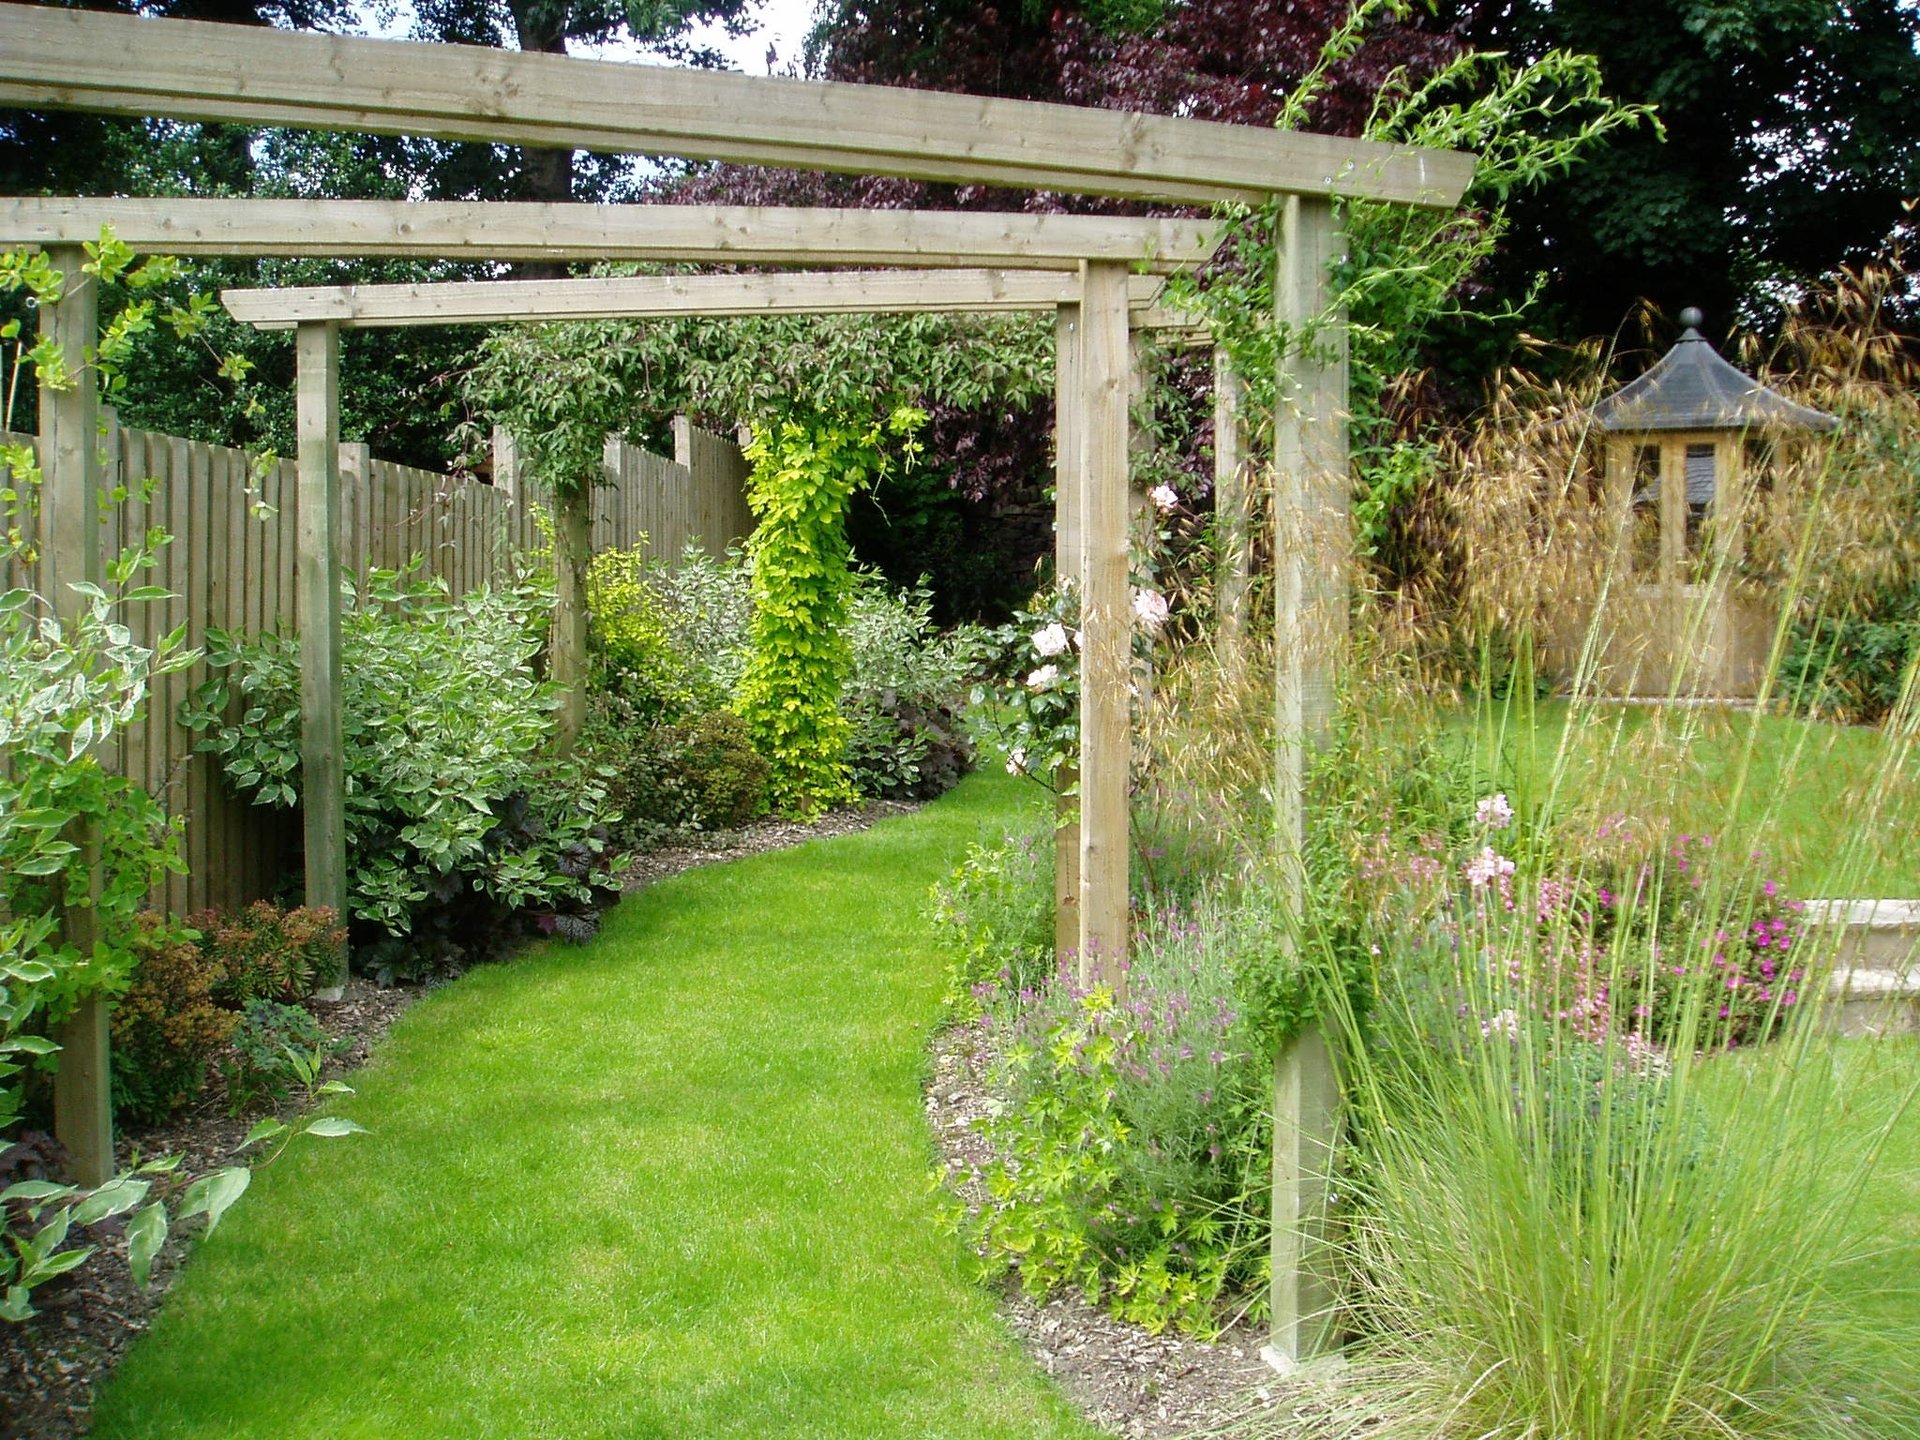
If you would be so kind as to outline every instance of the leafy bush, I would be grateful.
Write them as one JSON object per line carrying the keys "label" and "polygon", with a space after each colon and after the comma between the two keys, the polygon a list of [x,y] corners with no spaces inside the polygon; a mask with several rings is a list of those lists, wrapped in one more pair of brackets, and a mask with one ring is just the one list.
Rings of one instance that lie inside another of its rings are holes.
{"label": "leafy bush", "polygon": [[1019,995],[1041,985],[1054,968],[1054,835],[1050,827],[1007,832],[996,846],[970,845],[965,858],[935,890],[931,917],[949,955],[944,1006],[954,1020],[972,1020],[980,1014],[982,1003],[997,994]]}
{"label": "leafy bush", "polygon": [[[140,911],[156,881],[182,869],[178,829],[143,788],[103,768],[96,750],[144,712],[150,678],[192,662],[175,633],[150,650],[133,642],[125,622],[129,610],[164,597],[164,592],[136,583],[165,537],[156,531],[107,566],[110,591],[87,587],[77,616],[57,620],[48,601],[23,587],[0,595],[0,846],[0,1132],[20,1114],[22,1060],[56,1051],[44,1034],[88,994],[114,994],[125,985],[136,961]],[[30,561],[29,525],[41,479],[31,447],[0,446],[0,560]],[[91,955],[66,942],[60,923],[69,904],[91,908],[96,936]]]}
{"label": "leafy bush", "polygon": [[702,828],[733,828],[766,811],[770,766],[754,747],[745,721],[731,712],[715,710],[667,732],[667,748],[693,803],[691,822]]}
{"label": "leafy bush", "polygon": [[1875,597],[1863,614],[1804,618],[1795,625],[1782,666],[1785,691],[1801,708],[1854,723],[1878,723],[1897,706],[1916,666],[1920,666],[1920,582],[1903,591]]}
{"label": "leafy bush", "polygon": [[287,910],[263,899],[237,911],[205,911],[188,918],[187,926],[199,932],[201,949],[221,971],[212,991],[217,1002],[230,1010],[244,1010],[255,999],[294,1003],[311,994],[315,975],[325,970],[346,940],[346,933],[331,908],[303,907]]}
{"label": "leafy bush", "polygon": [[204,1088],[209,1061],[233,1030],[238,1018],[215,1003],[214,993],[221,974],[219,966],[191,939],[160,916],[143,914],[133,946],[137,957],[130,985],[111,1015],[111,1084],[115,1113],[138,1123],[157,1125]]}
{"label": "leafy bush", "polygon": [[689,649],[690,638],[660,594],[665,568],[652,561],[644,546],[596,554],[588,571],[590,683],[597,693],[618,700],[629,722],[642,725],[669,722],[720,706],[729,692],[715,684],[712,668]]}
{"label": "leafy bush", "polygon": [[[604,866],[608,809],[605,783],[584,764],[546,755],[556,692],[532,674],[545,598],[529,586],[450,597],[441,582],[418,583],[381,571],[370,580],[368,600],[349,602],[343,615],[343,714],[350,908],[368,932],[384,933],[374,965],[395,976],[430,968],[498,942],[501,920],[517,911],[588,913],[607,897],[595,879]],[[202,688],[188,721],[209,734],[200,747],[219,756],[230,783],[257,803],[290,808],[300,796],[298,639],[268,635],[249,641],[210,631],[207,660],[221,675]],[[232,696],[244,702],[237,719],[227,718]]]}
{"label": "leafy bush", "polygon": [[663,843],[687,832],[740,826],[766,810],[769,766],[752,744],[743,720],[728,711],[713,711],[682,724],[627,729],[597,717],[590,721],[582,752],[589,766],[605,776],[611,806],[620,814],[612,835],[623,847],[640,848]]}
{"label": "leafy bush", "polygon": [[1161,914],[1139,939],[1122,1001],[1103,986],[1083,990],[1066,966],[1036,987],[981,986],[989,1008],[984,1022],[998,1057],[995,1085],[1004,1105],[983,1127],[996,1153],[983,1175],[988,1201],[960,1226],[991,1263],[1017,1266],[1022,1286],[1037,1297],[1067,1285],[1155,1332],[1170,1324],[1203,1335],[1219,1328],[1230,1299],[1246,1314],[1261,1308],[1267,1268],[1274,1009],[1251,1007],[1243,997],[1248,978],[1276,971],[1278,925],[1269,906],[1256,900],[1218,897],[1193,910]]}
{"label": "leafy bush", "polygon": [[235,1116],[284,1101],[301,1081],[302,1061],[321,1061],[345,1050],[351,1042],[343,1038],[331,1042],[315,1017],[304,1008],[265,999],[249,999],[231,1038],[231,1049],[220,1065],[227,1089],[229,1113]]}
{"label": "leafy bush", "polygon": [[870,797],[931,799],[951,788],[972,766],[972,746],[954,710],[964,696],[978,641],[970,630],[941,635],[932,623],[932,596],[923,585],[895,593],[877,576],[861,575],[849,606],[847,630],[853,665],[840,705],[849,722],[848,763],[856,790]]}
{"label": "leafy bush", "polygon": [[724,557],[717,557],[690,545],[671,566],[656,561],[648,576],[674,664],[697,677],[696,684],[719,707],[737,692],[746,668],[751,645],[752,595],[752,566],[740,548],[730,549]]}
{"label": "leafy bush", "polygon": [[[693,733],[731,724],[711,717],[729,708],[746,673],[751,645],[752,562],[737,549],[720,559],[691,547],[671,566],[636,549],[600,555],[593,568],[595,669],[589,746],[597,763],[613,771],[617,806],[628,819],[624,834],[637,844],[687,828],[713,828],[738,824],[764,808],[763,783],[741,775],[751,806],[723,800],[700,775],[677,773],[684,764],[705,772],[711,743]],[[976,641],[967,630],[942,636],[931,623],[932,596],[922,587],[893,592],[877,575],[850,572],[843,624],[827,643],[846,647],[848,666],[837,704],[846,732],[845,767],[855,792],[872,797],[931,798],[951,787],[971,765],[971,743],[952,707],[963,695]]]}

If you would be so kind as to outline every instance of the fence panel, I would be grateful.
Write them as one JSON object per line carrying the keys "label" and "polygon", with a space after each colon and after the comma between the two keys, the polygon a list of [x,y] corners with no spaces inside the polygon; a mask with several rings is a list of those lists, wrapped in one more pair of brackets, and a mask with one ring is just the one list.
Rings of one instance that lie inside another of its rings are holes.
{"label": "fence panel", "polygon": [[[100,529],[103,560],[155,528],[171,536],[144,582],[164,587],[173,599],[141,608],[126,618],[136,638],[147,646],[184,624],[186,645],[199,650],[213,628],[253,635],[296,630],[294,561],[298,498],[297,469],[290,460],[260,466],[243,452],[122,427],[110,421],[103,445],[103,485],[127,491]],[[232,907],[272,894],[297,867],[300,835],[297,815],[254,807],[229,793],[211,756],[193,753],[195,735],[177,722],[178,708],[209,675],[204,663],[156,680],[145,718],[119,733],[105,758],[110,768],[144,785],[183,826],[187,875],[170,877],[154,892],[153,903],[183,915],[207,906]],[[444,578],[456,593],[510,580],[517,555],[544,544],[529,504],[521,503],[517,484],[492,486],[369,458],[364,445],[342,445],[342,566],[362,578],[370,568],[400,569],[418,555],[424,574]],[[628,548],[645,540],[669,559],[693,536],[718,552],[751,529],[742,487],[745,469],[736,449],[717,437],[692,429],[701,447],[693,465],[660,459],[616,439],[608,441],[606,488],[596,494],[595,546]],[[0,590],[35,586],[37,568],[0,557]],[[5,443],[34,443],[31,435],[0,433]],[[22,526],[29,542],[37,537],[30,517]]]}

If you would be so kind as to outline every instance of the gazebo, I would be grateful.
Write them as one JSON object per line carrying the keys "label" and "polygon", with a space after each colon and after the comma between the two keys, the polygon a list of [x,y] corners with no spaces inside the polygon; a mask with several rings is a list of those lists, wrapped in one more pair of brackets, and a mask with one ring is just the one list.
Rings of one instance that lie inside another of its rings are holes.
{"label": "gazebo", "polygon": [[[1599,625],[1593,686],[1602,694],[1742,700],[1757,695],[1778,617],[1772,601],[1744,593],[1730,584],[1743,553],[1745,521],[1759,488],[1769,484],[1778,449],[1794,434],[1831,431],[1836,418],[1788,399],[1727,363],[1700,332],[1702,313],[1689,307],[1679,317],[1685,329],[1676,344],[1646,372],[1594,406],[1586,418],[1605,435],[1605,494],[1616,535],[1612,591],[1602,614],[1579,617]],[[1587,624],[1571,649],[1578,654]]]}

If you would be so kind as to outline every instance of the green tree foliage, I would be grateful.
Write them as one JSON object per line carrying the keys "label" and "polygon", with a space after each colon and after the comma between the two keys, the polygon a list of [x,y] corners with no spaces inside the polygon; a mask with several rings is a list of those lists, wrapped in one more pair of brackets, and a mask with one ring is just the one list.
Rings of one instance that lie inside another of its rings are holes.
{"label": "green tree foliage", "polygon": [[1614,332],[1643,295],[1668,310],[1698,304],[1721,327],[1770,312],[1781,285],[1796,285],[1873,256],[1904,221],[1903,204],[1920,191],[1920,114],[1910,100],[1920,87],[1913,0],[1624,0],[1452,0],[1448,14],[1474,43],[1531,63],[1555,48],[1593,55],[1609,93],[1657,108],[1665,134],[1646,129],[1614,134],[1578,168],[1516,201],[1495,277],[1506,293],[1521,290],[1536,270],[1548,273],[1552,320],[1568,337]]}
{"label": "green tree foliage", "polygon": [[[1424,79],[1406,70],[1383,81],[1363,133],[1369,139],[1476,152],[1481,158],[1461,211],[1445,213],[1357,200],[1340,207],[1348,255],[1335,271],[1332,314],[1344,311],[1349,323],[1353,433],[1360,471],[1356,515],[1374,527],[1356,536],[1363,554],[1381,549],[1391,501],[1409,490],[1409,453],[1396,443],[1389,387],[1417,366],[1441,330],[1484,332],[1518,320],[1527,298],[1488,294],[1477,281],[1507,232],[1509,210],[1515,200],[1566,174],[1613,136],[1648,125],[1648,110],[1609,101],[1592,58],[1554,50],[1521,67],[1501,56],[1468,51]],[[1176,278],[1173,294],[1208,315],[1238,374],[1245,377],[1253,414],[1272,414],[1279,356],[1319,344],[1324,315],[1291,332],[1275,323],[1273,289],[1279,228],[1276,201],[1261,209],[1229,208],[1231,268],[1212,275]],[[1302,80],[1278,118],[1282,125],[1298,124],[1312,113],[1316,94],[1372,25],[1406,15],[1405,0],[1365,0],[1323,47],[1320,64]]]}
{"label": "green tree foliage", "polygon": [[[719,21],[735,34],[748,32],[751,0],[414,0],[417,38],[552,54],[567,54],[570,46],[623,41],[663,57],[715,68],[723,62],[719,54],[688,42],[688,32],[702,21]],[[467,147],[490,157],[496,171],[511,172],[519,198],[548,201],[607,198],[631,180],[625,164],[568,150],[521,147]],[[561,273],[558,266],[527,266],[521,273]]]}
{"label": "green tree foliage", "polygon": [[[915,315],[889,318],[857,316],[720,321],[602,322],[503,329],[489,336],[467,383],[477,411],[523,438],[531,466],[559,499],[588,495],[608,432],[652,438],[665,415],[686,410],[724,430],[743,420],[755,430],[751,501],[756,514],[754,647],[738,702],[774,767],[774,804],[805,814],[845,796],[846,723],[836,708],[847,665],[839,628],[851,589],[845,521],[849,498],[889,469],[880,441],[917,429],[918,401],[935,398],[962,405],[1032,400],[1052,383],[1050,329],[1034,318]],[[560,553],[575,551],[562,532]]]}

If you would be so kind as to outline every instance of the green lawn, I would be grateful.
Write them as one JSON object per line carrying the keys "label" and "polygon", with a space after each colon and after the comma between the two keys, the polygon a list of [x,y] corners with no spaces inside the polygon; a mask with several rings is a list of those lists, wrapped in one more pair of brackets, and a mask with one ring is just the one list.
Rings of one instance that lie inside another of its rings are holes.
{"label": "green lawn", "polygon": [[942,968],[922,918],[928,888],[969,842],[1014,817],[1038,790],[985,774],[927,810],[854,836],[682,875],[625,901],[587,948],[546,947],[508,965],[479,969],[408,1011],[341,1107],[373,1134],[298,1148],[270,1172],[193,1260],[151,1334],[134,1348],[100,1399],[95,1434],[104,1437],[514,1437],[1064,1437],[1094,1435],[1021,1354],[987,1294],[964,1279],[960,1246],[937,1229],[926,1181],[933,1161],[919,1094]]}
{"label": "green lawn", "polygon": [[[1861,1254],[1846,1265],[1836,1282],[1866,1322],[1876,1350],[1871,1359],[1889,1395],[1912,1404],[1920,1353],[1920,1108],[1909,1108],[1901,1115],[1863,1191],[1855,1231]],[[1849,1042],[1842,1050],[1852,1113],[1842,1123],[1874,1125],[1907,1098],[1920,1074],[1920,1038],[1902,1037],[1878,1043]]]}
{"label": "green lawn", "polygon": [[[1563,740],[1568,744],[1560,804],[1575,796],[1585,812],[1671,815],[1677,830],[1735,838],[1763,849],[1799,896],[1920,898],[1920,759],[1878,729],[1834,725],[1716,708],[1695,710],[1603,706],[1582,708],[1576,720],[1567,702],[1540,704],[1530,726],[1517,711],[1480,715],[1476,747],[1489,785],[1544,791]],[[1463,721],[1460,734],[1473,735],[1475,723]]]}

